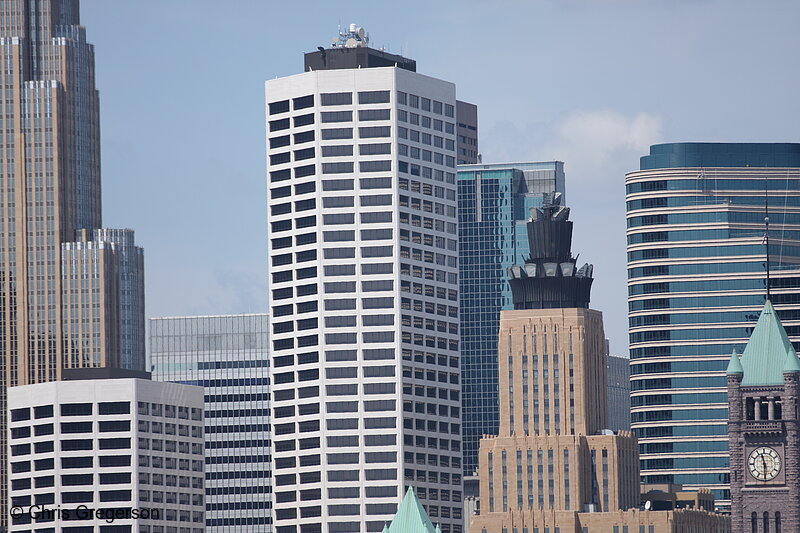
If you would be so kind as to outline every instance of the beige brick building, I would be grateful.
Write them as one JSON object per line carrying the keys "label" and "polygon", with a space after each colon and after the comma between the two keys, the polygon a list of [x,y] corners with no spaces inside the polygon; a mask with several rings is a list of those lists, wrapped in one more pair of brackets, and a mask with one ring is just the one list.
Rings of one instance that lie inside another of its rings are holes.
{"label": "beige brick building", "polygon": [[605,336],[600,312],[583,308],[502,311],[499,340],[500,426],[498,436],[485,436],[481,442],[479,459],[481,514],[471,517],[471,533],[726,533],[730,531],[729,517],[699,510],[649,511],[639,510],[640,497],[638,445],[634,436],[626,431],[614,433],[605,429],[607,409],[605,387]]}

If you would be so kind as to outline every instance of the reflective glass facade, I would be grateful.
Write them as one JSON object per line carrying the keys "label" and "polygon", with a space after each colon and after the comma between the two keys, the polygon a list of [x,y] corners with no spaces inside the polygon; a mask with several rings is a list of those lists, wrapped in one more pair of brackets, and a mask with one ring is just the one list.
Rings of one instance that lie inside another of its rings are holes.
{"label": "reflective glass facade", "polygon": [[565,192],[563,162],[521,163],[460,165],[458,175],[459,256],[459,271],[461,302],[461,354],[464,468],[465,475],[472,475],[478,467],[479,440],[483,434],[497,434],[499,425],[498,369],[497,350],[500,311],[514,309],[505,269],[515,264],[522,264],[529,253],[526,224],[530,218],[529,207],[541,207],[544,193]]}
{"label": "reflective glass facade", "polygon": [[244,315],[150,318],[151,368],[154,380],[202,386],[204,390],[205,428],[205,474],[206,532],[230,532],[267,533],[272,531],[272,480],[270,446],[270,405],[268,332],[269,320],[266,314]]}
{"label": "reflective glass facade", "polygon": [[652,146],[650,155],[642,157],[641,170],[626,175],[632,426],[639,438],[643,483],[682,483],[688,488],[706,487],[712,489],[721,507],[729,505],[729,483],[726,382],[724,371],[733,349],[743,350],[764,303],[766,289],[764,228],[765,200],[768,196],[770,227],[769,237],[772,299],[791,339],[797,344],[800,335],[800,144],[683,143]]}

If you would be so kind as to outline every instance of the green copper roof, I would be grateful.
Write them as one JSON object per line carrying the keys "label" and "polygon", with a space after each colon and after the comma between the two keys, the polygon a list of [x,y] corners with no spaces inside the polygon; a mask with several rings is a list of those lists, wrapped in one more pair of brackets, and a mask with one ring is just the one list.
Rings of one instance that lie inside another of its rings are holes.
{"label": "green copper roof", "polygon": [[741,366],[744,374],[742,385],[747,386],[770,385],[782,385],[784,381],[783,373],[785,368],[799,366],[796,353],[770,301],[767,300],[753,332],[741,357]]}
{"label": "green copper roof", "polygon": [[413,487],[409,487],[389,527],[384,527],[384,533],[441,533],[439,526],[434,526],[425,510],[414,492]]}
{"label": "green copper roof", "polygon": [[734,349],[729,362],[726,373],[727,375],[744,374],[739,355],[735,349]]}

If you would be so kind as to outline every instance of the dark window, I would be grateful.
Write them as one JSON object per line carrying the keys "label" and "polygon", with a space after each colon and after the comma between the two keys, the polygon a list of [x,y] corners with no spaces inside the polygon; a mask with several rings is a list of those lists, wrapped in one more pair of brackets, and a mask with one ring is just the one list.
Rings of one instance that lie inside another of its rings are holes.
{"label": "dark window", "polygon": [[62,485],[70,486],[83,485],[93,485],[93,474],[71,474],[69,475],[61,475],[61,481]]}
{"label": "dark window", "polygon": [[342,196],[340,197],[327,197],[323,198],[323,204],[325,208],[354,207],[354,198],[351,196]]}
{"label": "dark window", "polygon": [[100,502],[106,502],[127,501],[131,499],[131,490],[114,490],[112,491],[100,491]]}
{"label": "dark window", "polygon": [[359,121],[384,120],[390,120],[390,109],[366,109],[364,110],[359,110]]}
{"label": "dark window", "polygon": [[290,162],[291,155],[290,152],[286,152],[278,154],[270,155],[270,165],[275,165],[284,164]]}
{"label": "dark window", "polygon": [[36,419],[53,417],[54,412],[53,405],[47,405],[41,406],[34,407],[34,415]]}
{"label": "dark window", "polygon": [[130,438],[100,438],[99,441],[99,449],[103,450],[106,449],[128,449],[131,447],[131,443]]}
{"label": "dark window", "polygon": [[354,167],[352,162],[337,162],[333,163],[322,163],[322,174],[331,174],[352,173]]}
{"label": "dark window", "polygon": [[315,134],[314,130],[304,131],[306,132],[294,133],[294,144],[300,144],[313,141],[315,138]]}
{"label": "dark window", "polygon": [[284,136],[274,137],[269,139],[270,148],[273,149],[282,147],[287,146],[291,143],[291,139],[289,135],[282,135]]}
{"label": "dark window", "polygon": [[353,139],[353,128],[333,128],[329,129],[325,129],[321,130],[321,138],[324,140],[349,139]]}
{"label": "dark window", "polygon": [[61,416],[87,416],[92,415],[92,403],[70,403],[68,404],[61,404],[60,409]]}
{"label": "dark window", "polygon": [[62,457],[61,461],[61,465],[63,469],[79,468],[91,468],[93,465],[93,457],[89,456],[90,457]]}
{"label": "dark window", "polygon": [[100,402],[98,406],[100,415],[119,414],[130,414],[130,402],[126,401],[122,402]]}
{"label": "dark window", "polygon": [[[34,432],[35,436],[50,435],[54,433],[54,426],[51,422],[50,424],[42,424],[34,426]],[[89,422],[90,427],[92,422]]]}
{"label": "dark window", "polygon": [[348,122],[352,122],[352,111],[331,111],[327,112],[323,111],[321,114],[321,123]]}
{"label": "dark window", "polygon": [[269,121],[269,126],[270,132],[278,131],[290,128],[290,122],[288,117],[283,119]]}
{"label": "dark window", "polygon": [[295,178],[300,178],[314,175],[316,171],[316,167],[312,164],[313,165],[308,165],[296,167],[294,171]]}
{"label": "dark window", "polygon": [[99,431],[102,432],[130,431],[130,420],[115,420],[111,421],[99,421]]}
{"label": "dark window", "polygon": [[116,455],[114,456],[100,456],[99,461],[100,467],[109,467],[126,466],[130,466],[131,462],[131,455]]}
{"label": "dark window", "polygon": [[30,420],[31,414],[30,408],[23,408],[15,409],[11,410],[11,421],[14,422],[26,420]]}
{"label": "dark window", "polygon": [[352,104],[352,93],[346,92],[340,93],[323,93],[320,95],[321,99],[321,106],[342,105],[348,105]]}
{"label": "dark window", "polygon": [[[61,496],[62,504],[75,503],[89,503],[93,501],[94,493],[91,491],[83,491],[81,492],[62,492]],[[65,531],[71,528],[65,528],[64,531]]]}
{"label": "dark window", "polygon": [[314,103],[314,95],[308,95],[300,97],[293,98],[293,109],[296,110],[304,109],[309,107],[313,107]]}
{"label": "dark window", "polygon": [[311,114],[302,115],[294,117],[294,127],[300,127],[312,124],[314,123],[314,113],[309,113]]}
{"label": "dark window", "polygon": [[288,112],[290,108],[289,105],[289,99],[280,101],[269,103],[269,111],[270,115]]}
{"label": "dark window", "polygon": [[374,138],[391,137],[391,126],[374,126],[372,127],[359,127],[359,135],[361,139],[370,138]]}
{"label": "dark window", "polygon": [[311,148],[307,148],[294,151],[294,157],[295,161],[297,161],[314,158],[315,154],[315,150],[312,146]]}
{"label": "dark window", "polygon": [[353,146],[349,144],[344,145],[338,145],[322,146],[322,156],[325,157],[348,156],[353,156]]}
{"label": "dark window", "polygon": [[376,172],[391,171],[391,160],[382,160],[380,161],[362,161],[358,164],[361,172]]}
{"label": "dark window", "polygon": [[99,473],[100,484],[110,484],[131,483],[131,473],[127,472],[122,473]]}
{"label": "dark window", "polygon": [[389,176],[384,178],[360,178],[360,185],[361,189],[372,189],[387,188],[391,188],[392,184],[392,180]]}
{"label": "dark window", "polygon": [[359,104],[385,103],[389,103],[390,99],[390,91],[363,91],[358,93],[358,100]]}

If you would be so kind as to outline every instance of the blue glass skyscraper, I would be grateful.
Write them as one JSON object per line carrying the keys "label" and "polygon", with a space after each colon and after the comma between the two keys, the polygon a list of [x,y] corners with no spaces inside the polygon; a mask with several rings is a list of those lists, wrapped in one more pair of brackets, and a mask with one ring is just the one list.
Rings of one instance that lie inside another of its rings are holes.
{"label": "blue glass skyscraper", "polygon": [[461,308],[462,432],[465,475],[472,475],[477,468],[479,440],[483,434],[497,434],[499,421],[497,342],[500,311],[514,309],[505,269],[515,264],[522,264],[529,253],[526,224],[530,217],[529,208],[542,206],[544,194],[565,193],[563,162],[543,162],[459,165],[458,177],[459,253],[459,271]]}
{"label": "blue glass skyscraper", "polygon": [[797,344],[800,334],[800,144],[675,143],[652,146],[649,154],[641,158],[640,170],[626,175],[632,426],[639,439],[643,483],[679,483],[690,489],[705,487],[712,489],[722,507],[730,504],[726,388],[725,368],[734,348],[742,351],[763,306],[766,292],[764,226],[766,200],[768,196],[770,227],[769,237],[772,300],[789,336]]}

